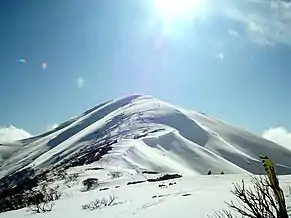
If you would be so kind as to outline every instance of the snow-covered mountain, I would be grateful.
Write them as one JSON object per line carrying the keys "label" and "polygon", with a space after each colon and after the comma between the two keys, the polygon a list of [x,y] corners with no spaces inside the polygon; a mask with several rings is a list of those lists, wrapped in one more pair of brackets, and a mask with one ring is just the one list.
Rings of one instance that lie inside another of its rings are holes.
{"label": "snow-covered mountain", "polygon": [[[250,133],[233,127],[221,121],[198,112],[182,109],[150,96],[132,95],[122,98],[106,102],[95,107],[78,116],[73,118],[50,131],[40,135],[13,143],[0,145],[0,154],[2,158],[0,170],[0,177],[27,166],[32,166],[36,169],[53,168],[61,166],[69,168],[69,167],[87,164],[97,164],[104,167],[108,166],[126,169],[159,171],[160,172],[177,172],[188,175],[206,174],[210,168],[213,173],[219,173],[223,170],[226,174],[250,173],[263,174],[263,168],[259,158],[261,154],[270,156],[277,165],[277,174],[291,174],[291,150]],[[11,149],[6,149],[9,145]]]}

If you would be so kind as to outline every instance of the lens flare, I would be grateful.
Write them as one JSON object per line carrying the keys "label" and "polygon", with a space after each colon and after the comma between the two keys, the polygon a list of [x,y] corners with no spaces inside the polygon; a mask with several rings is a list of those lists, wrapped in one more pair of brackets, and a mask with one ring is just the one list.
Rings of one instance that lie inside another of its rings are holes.
{"label": "lens flare", "polygon": [[43,62],[42,65],[41,65],[43,70],[46,70],[47,68],[47,63],[45,62]]}
{"label": "lens flare", "polygon": [[28,61],[24,58],[19,58],[15,60],[17,61],[15,62],[22,63],[26,63]]}

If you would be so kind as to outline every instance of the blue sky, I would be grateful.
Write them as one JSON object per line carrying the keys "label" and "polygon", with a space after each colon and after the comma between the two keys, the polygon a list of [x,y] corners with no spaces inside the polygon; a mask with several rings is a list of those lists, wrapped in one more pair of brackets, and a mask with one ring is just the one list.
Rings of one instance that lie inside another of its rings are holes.
{"label": "blue sky", "polygon": [[[44,1],[0,0],[0,35],[1,39],[0,50],[0,126],[13,125],[34,134],[44,131],[51,125],[65,121],[104,101],[134,93],[150,94],[156,97],[182,107],[202,111],[226,121],[235,126],[243,128],[259,134],[270,128],[282,127],[291,130],[290,102],[291,88],[290,84],[291,78],[291,3],[262,0],[224,0],[218,1],[202,0],[144,0],[96,1],[58,0]],[[42,62],[47,64],[46,69],[42,68]]]}

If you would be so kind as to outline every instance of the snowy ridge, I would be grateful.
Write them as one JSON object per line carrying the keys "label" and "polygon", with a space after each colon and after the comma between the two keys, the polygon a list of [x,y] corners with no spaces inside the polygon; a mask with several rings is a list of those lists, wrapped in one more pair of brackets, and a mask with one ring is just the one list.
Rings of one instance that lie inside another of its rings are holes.
{"label": "snowy ridge", "polygon": [[[291,151],[279,145],[242,130],[233,127],[218,120],[197,112],[181,109],[150,96],[132,95],[103,103],[60,125],[55,129],[41,135],[32,138],[19,141],[15,144],[11,152],[3,158],[0,169],[0,177],[8,173],[26,166],[32,166],[38,169],[55,167],[67,161],[78,160],[86,155],[91,158],[102,153],[102,157],[96,159],[101,166],[117,167],[127,169],[144,169],[162,172],[178,172],[188,175],[204,174],[210,169],[215,173],[222,171],[229,174],[244,173],[249,172],[259,174],[264,173],[259,158],[260,154],[269,155],[277,165],[277,174],[291,174]],[[2,148],[9,145],[0,145],[0,153]]]}

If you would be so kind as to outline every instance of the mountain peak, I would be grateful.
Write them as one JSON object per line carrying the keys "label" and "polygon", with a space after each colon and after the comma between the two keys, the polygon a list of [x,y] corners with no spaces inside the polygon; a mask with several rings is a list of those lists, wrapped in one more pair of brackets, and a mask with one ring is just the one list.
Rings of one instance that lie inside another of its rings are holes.
{"label": "mountain peak", "polygon": [[242,130],[233,127],[227,124],[201,113],[178,108],[166,102],[157,99],[149,95],[134,94],[102,103],[88,110],[82,114],[60,125],[54,129],[37,137],[22,141],[22,149],[16,149],[12,155],[3,160],[0,170],[7,173],[28,166],[33,166],[38,169],[63,167],[67,168],[87,164],[115,167],[120,167],[128,169],[143,169],[164,172],[177,172],[189,175],[206,174],[210,168],[214,174],[223,171],[227,173],[264,173],[259,158],[261,154],[270,156],[277,164],[277,174],[291,174],[290,161],[291,151],[281,146]]}

